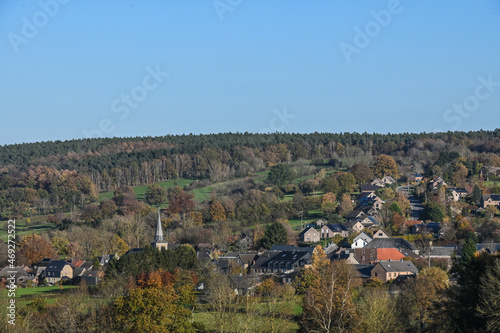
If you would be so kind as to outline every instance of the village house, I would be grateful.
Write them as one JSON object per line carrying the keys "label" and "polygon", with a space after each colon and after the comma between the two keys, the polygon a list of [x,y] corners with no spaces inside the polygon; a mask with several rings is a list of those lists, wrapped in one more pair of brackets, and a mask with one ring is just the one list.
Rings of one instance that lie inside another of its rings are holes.
{"label": "village house", "polygon": [[374,239],[379,238],[389,238],[389,236],[383,229],[379,229],[373,233],[373,237]]}
{"label": "village house", "polygon": [[408,180],[411,182],[421,182],[423,180],[423,176],[422,175],[418,173],[415,173],[411,175]]}
{"label": "village house", "polygon": [[411,261],[386,261],[382,262],[378,262],[375,266],[371,271],[371,279],[378,279],[385,283],[386,282],[395,279],[399,276],[403,276],[407,275],[411,276],[415,276],[418,274],[418,270],[415,266]]}
{"label": "village house", "polygon": [[500,176],[500,167],[490,166],[485,166],[481,168],[480,172],[480,176],[482,177],[486,177],[486,179],[488,182],[490,174],[491,175],[498,176]]}
{"label": "village house", "polygon": [[339,235],[343,237],[348,237],[349,233],[346,227],[342,225],[335,225],[330,224],[323,226],[321,229],[321,238],[332,238],[336,236],[337,235]]}
{"label": "village house", "polygon": [[14,282],[6,279],[11,278],[9,277],[14,276],[15,282],[16,285],[20,285],[23,284],[28,281],[32,281],[33,283],[34,276],[32,277],[31,278],[28,272],[28,267],[24,266],[20,267],[16,267],[10,268],[10,266],[8,266],[0,270],[0,282],[4,283],[9,282]]}
{"label": "village house", "polygon": [[402,226],[403,231],[407,232],[411,231],[414,225],[418,224],[422,224],[424,222],[421,220],[405,220],[404,224],[403,222],[403,228]]}
{"label": "village house", "polygon": [[438,237],[441,233],[442,224],[438,222],[428,222],[430,223],[415,224],[412,229],[412,234],[416,234],[425,233],[425,232],[430,233]]}
{"label": "village house", "polygon": [[344,227],[348,229],[349,232],[354,233],[358,233],[364,230],[365,228],[361,222],[361,220],[356,220],[352,221],[348,221],[344,223]]}
{"label": "village house", "polygon": [[304,242],[311,243],[315,243],[320,241],[320,234],[317,230],[312,227],[306,227],[299,235],[299,241]]}
{"label": "village house", "polygon": [[429,187],[434,190],[437,189],[438,186],[447,186],[447,184],[442,178],[438,176],[438,177],[433,178],[429,183]]}
{"label": "village house", "polygon": [[451,188],[450,191],[450,193],[454,201],[457,202],[468,194],[466,189],[464,188]]}
{"label": "village house", "polygon": [[375,249],[355,248],[355,257],[357,261],[361,264],[372,264],[376,262],[385,261],[397,261],[402,260],[405,256],[401,252],[394,248],[379,248]]}
{"label": "village house", "polygon": [[389,176],[385,176],[382,178],[376,178],[376,179],[372,181],[370,185],[375,185],[380,187],[384,187],[391,184],[396,183],[396,182],[393,177]]}
{"label": "village house", "polygon": [[367,212],[372,208],[368,206],[362,206],[355,209],[346,215],[345,214],[345,219],[348,221],[354,221],[362,219],[370,214]]}
{"label": "village house", "polygon": [[352,265],[353,271],[353,279],[359,283],[363,283],[366,282],[371,279],[371,272],[374,267],[374,265],[368,264],[363,264],[365,265],[359,264],[354,264]]}
{"label": "village house", "polygon": [[483,194],[481,198],[481,204],[482,208],[486,208],[486,207],[491,205],[495,206],[499,206],[500,204],[500,195],[494,194]]}
{"label": "village house", "polygon": [[63,260],[52,260],[49,264],[45,270],[44,274],[47,283],[52,284],[56,283],[62,280],[69,280],[73,278],[73,269],[67,261]]}
{"label": "village house", "polygon": [[258,257],[254,264],[250,266],[250,272],[253,274],[290,274],[310,265],[311,261],[311,252],[299,251],[267,251]]}
{"label": "village house", "polygon": [[374,207],[377,211],[383,208],[384,201],[374,193],[372,192],[369,193],[367,192],[363,193],[361,193],[357,198],[358,206],[370,206]]}
{"label": "village house", "polygon": [[362,248],[372,240],[372,238],[367,234],[363,232],[362,231],[359,235],[354,238],[351,247],[352,248],[356,249],[357,248]]}
{"label": "village house", "polygon": [[382,188],[381,186],[373,185],[361,185],[360,188],[360,192],[363,193],[372,193],[381,188]]}
{"label": "village house", "polygon": [[374,238],[369,243],[365,245],[364,249],[390,248],[394,248],[398,250],[406,257],[413,257],[419,254],[419,250],[413,245],[403,238]]}

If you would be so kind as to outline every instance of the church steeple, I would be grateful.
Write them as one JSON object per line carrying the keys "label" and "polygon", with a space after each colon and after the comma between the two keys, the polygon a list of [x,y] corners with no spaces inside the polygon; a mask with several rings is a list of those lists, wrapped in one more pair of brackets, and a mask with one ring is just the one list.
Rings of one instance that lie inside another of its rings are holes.
{"label": "church steeple", "polygon": [[160,209],[158,209],[158,216],[155,234],[153,242],[152,241],[151,246],[160,249],[163,247],[168,250],[168,242],[163,239],[163,233],[162,229],[161,218]]}
{"label": "church steeple", "polygon": [[160,213],[160,209],[158,209],[158,216],[156,230],[154,240],[154,242],[161,241],[163,241],[163,234],[161,220]]}

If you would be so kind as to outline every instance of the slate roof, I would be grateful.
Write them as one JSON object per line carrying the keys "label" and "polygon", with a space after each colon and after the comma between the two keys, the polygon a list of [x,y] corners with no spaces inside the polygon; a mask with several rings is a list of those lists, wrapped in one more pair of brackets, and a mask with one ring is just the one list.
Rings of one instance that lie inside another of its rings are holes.
{"label": "slate roof", "polygon": [[467,190],[464,188],[453,188],[451,189],[450,190],[450,191],[454,191],[458,193],[465,194],[467,194]]}
{"label": "slate roof", "polygon": [[16,281],[19,277],[24,276],[28,276],[28,274],[24,268],[25,267],[17,267],[11,268],[8,266],[7,266],[0,270],[0,277],[5,278],[7,278],[11,276],[11,274],[14,274],[16,279]]}
{"label": "slate roof", "polygon": [[304,265],[310,263],[311,254],[307,252],[289,251],[276,252],[273,254],[267,252],[271,252],[266,250],[265,254],[258,258],[256,262],[251,268],[267,268],[271,269],[280,268],[285,268],[281,265],[291,264],[289,265],[291,266],[299,262]]}
{"label": "slate roof", "polygon": [[313,253],[313,252],[315,248],[313,247],[307,246],[309,247],[298,247],[294,245],[273,245],[270,251],[295,251],[304,252]]}
{"label": "slate roof", "polygon": [[482,197],[484,201],[489,201],[487,200],[491,198],[492,201],[500,201],[500,195],[498,194],[483,194]]}
{"label": "slate roof", "polygon": [[411,261],[385,261],[383,262],[379,262],[378,264],[382,266],[383,269],[387,272],[404,272],[409,271],[417,275],[418,271],[418,270],[415,266]]}
{"label": "slate roof", "polygon": [[375,265],[365,264],[353,264],[352,267],[354,272],[353,273],[354,277],[358,278],[367,279],[371,278],[371,272]]}
{"label": "slate roof", "polygon": [[353,243],[357,241],[358,239],[362,239],[367,243],[371,241],[372,239],[369,235],[363,232],[360,233],[360,234],[353,239]]}
{"label": "slate roof", "polygon": [[440,247],[431,247],[429,250],[430,256],[449,257],[451,257],[453,253],[457,250],[457,246],[442,246]]}
{"label": "slate roof", "polygon": [[[63,260],[52,260],[49,264],[45,270],[45,274],[46,276],[55,277],[61,277],[61,273],[65,266],[70,264],[67,261]],[[48,274],[51,273],[53,274]]]}
{"label": "slate roof", "polygon": [[317,233],[319,232],[314,228],[310,226],[306,227],[302,232],[300,232],[299,236],[305,235],[305,234],[311,230],[311,229]]}
{"label": "slate roof", "polygon": [[476,247],[477,251],[485,251],[491,254],[500,251],[500,243],[478,243],[480,244],[476,244]]}
{"label": "slate roof", "polygon": [[406,249],[412,251],[416,249],[413,245],[403,238],[376,238],[371,241],[364,247],[365,249],[378,248],[387,248]]}

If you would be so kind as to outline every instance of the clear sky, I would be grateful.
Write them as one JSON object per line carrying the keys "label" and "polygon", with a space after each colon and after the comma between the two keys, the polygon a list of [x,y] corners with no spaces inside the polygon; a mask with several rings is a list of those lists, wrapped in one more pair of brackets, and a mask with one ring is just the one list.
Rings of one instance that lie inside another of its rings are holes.
{"label": "clear sky", "polygon": [[492,129],[499,127],[500,109],[500,0],[457,1],[410,1],[270,0],[141,1],[127,0],[87,1],[52,0],[30,1],[5,0],[0,2],[0,95],[1,119],[0,144],[4,144],[101,136],[153,136],[169,134],[235,132],[377,132],[381,133]]}

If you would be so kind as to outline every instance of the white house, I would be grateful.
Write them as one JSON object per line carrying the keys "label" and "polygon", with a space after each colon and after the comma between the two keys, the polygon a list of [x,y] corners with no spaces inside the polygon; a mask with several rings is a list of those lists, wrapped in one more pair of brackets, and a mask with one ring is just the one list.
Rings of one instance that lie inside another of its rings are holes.
{"label": "white house", "polygon": [[351,246],[351,248],[363,248],[366,244],[372,240],[372,238],[367,234],[363,232],[361,233],[355,237]]}

